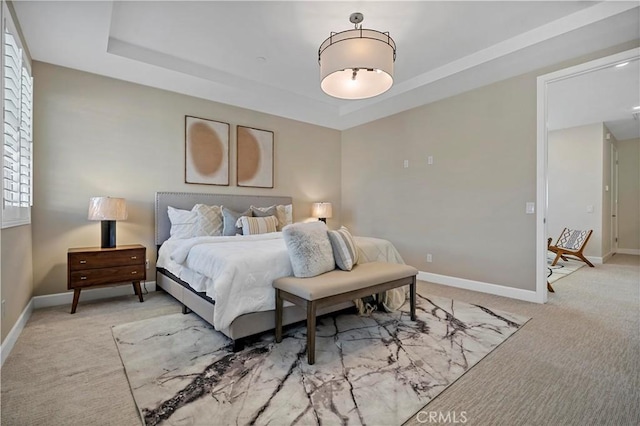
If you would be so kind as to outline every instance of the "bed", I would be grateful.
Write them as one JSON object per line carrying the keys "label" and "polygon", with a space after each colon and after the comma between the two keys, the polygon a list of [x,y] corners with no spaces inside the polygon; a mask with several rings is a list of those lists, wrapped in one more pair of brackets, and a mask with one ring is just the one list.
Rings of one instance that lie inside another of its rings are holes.
{"label": "bed", "polygon": [[[183,312],[194,312],[232,340],[235,350],[242,347],[244,339],[275,328],[275,293],[270,285],[273,279],[292,274],[284,241],[280,232],[253,236],[223,237],[198,237],[185,240],[169,239],[171,226],[168,214],[168,206],[189,211],[195,204],[220,205],[236,211],[246,211],[250,206],[263,207],[292,204],[292,197],[276,196],[223,195],[218,194],[175,192],[157,192],[155,200],[155,240],[158,251],[156,270],[156,286],[171,295],[183,305]],[[380,261],[403,263],[399,254],[390,242],[380,239],[356,237],[361,262]],[[287,325],[306,319],[306,311],[292,304],[284,308],[282,324]],[[353,302],[345,302],[319,311],[320,315],[342,310],[353,306]]]}

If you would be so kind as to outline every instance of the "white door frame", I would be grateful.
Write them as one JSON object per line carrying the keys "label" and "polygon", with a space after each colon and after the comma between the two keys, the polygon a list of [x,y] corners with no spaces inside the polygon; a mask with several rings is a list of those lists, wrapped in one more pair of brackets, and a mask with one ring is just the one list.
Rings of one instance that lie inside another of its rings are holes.
{"label": "white door frame", "polygon": [[612,255],[618,252],[618,228],[619,226],[618,219],[618,148],[612,143],[610,144],[611,154],[611,227],[611,251]]}
{"label": "white door frame", "polygon": [[538,206],[536,216],[536,290],[535,301],[539,303],[546,303],[548,294],[547,289],[547,264],[546,260],[547,250],[547,227],[546,223],[548,204],[548,146],[547,117],[548,113],[547,98],[548,84],[562,80],[628,61],[640,59],[640,48],[635,48],[630,50],[543,75],[537,78],[537,159],[536,202]]}

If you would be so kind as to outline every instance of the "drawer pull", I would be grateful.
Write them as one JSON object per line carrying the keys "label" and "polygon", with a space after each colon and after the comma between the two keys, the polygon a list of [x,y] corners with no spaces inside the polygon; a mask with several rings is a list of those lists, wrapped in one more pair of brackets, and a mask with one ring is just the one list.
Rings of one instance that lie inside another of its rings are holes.
{"label": "drawer pull", "polygon": [[136,260],[137,258],[137,256],[131,256],[132,261],[133,260]]}
{"label": "drawer pull", "polygon": [[133,275],[137,274],[137,271],[132,271],[131,274]]}
{"label": "drawer pull", "polygon": [[88,278],[85,276],[81,276],[80,278],[81,280],[85,280]]}
{"label": "drawer pull", "polygon": [[88,262],[85,260],[80,260],[79,263],[81,264],[85,264]]}

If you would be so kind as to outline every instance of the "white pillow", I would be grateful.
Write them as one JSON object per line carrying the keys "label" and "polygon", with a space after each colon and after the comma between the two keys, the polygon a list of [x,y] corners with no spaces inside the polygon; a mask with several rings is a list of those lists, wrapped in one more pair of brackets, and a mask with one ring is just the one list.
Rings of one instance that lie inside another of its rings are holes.
{"label": "white pillow", "polygon": [[291,262],[293,271],[296,277],[313,277],[335,269],[335,262],[330,241],[328,235],[326,226],[323,222],[298,223],[288,225],[283,228],[283,235]]}
{"label": "white pillow", "polygon": [[258,217],[253,217],[241,216],[236,223],[236,227],[242,228],[243,235],[252,235],[263,234],[267,233],[276,232],[277,222],[278,224],[276,216]]}
{"label": "white pillow", "polygon": [[223,223],[222,206],[211,206],[203,204],[197,204],[191,209],[197,213],[197,220],[194,232],[194,236],[221,236],[223,233]]}
{"label": "white pillow", "polygon": [[170,239],[180,239],[193,238],[195,231],[195,227],[197,220],[197,212],[193,211],[179,209],[168,206],[168,214],[171,225],[170,232]]}

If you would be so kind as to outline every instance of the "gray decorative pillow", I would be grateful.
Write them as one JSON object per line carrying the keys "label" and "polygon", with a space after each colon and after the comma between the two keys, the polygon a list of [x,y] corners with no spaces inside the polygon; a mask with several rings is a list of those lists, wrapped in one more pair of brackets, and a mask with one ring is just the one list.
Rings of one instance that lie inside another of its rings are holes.
{"label": "gray decorative pillow", "polygon": [[297,223],[285,226],[282,231],[292,265],[293,272],[296,277],[313,277],[335,269],[335,262],[330,241],[327,233],[328,229],[324,223],[319,222],[301,223]]}
{"label": "gray decorative pillow", "polygon": [[245,216],[252,217],[252,213],[251,208],[244,212],[237,212],[229,209],[225,207],[222,208],[223,223],[223,227],[222,236],[234,236],[238,234],[242,234],[242,228],[237,228],[236,223],[240,217]]}
{"label": "gray decorative pillow", "polygon": [[328,235],[331,243],[336,264],[341,270],[350,271],[358,261],[358,249],[352,236],[346,227],[342,226],[340,230],[332,231],[328,231]]}
{"label": "gray decorative pillow", "polygon": [[252,205],[250,209],[252,212],[254,217],[260,217],[277,216],[277,209],[275,205],[266,208],[262,208],[253,206]]}
{"label": "gray decorative pillow", "polygon": [[[293,223],[292,212],[292,203],[287,205],[277,205],[269,207],[259,207],[251,206],[252,211],[254,211],[254,216],[258,217],[263,214],[269,213],[275,206],[276,210],[276,217],[278,220],[277,231],[282,231],[282,228],[287,225]],[[258,213],[255,212],[258,211]]]}

